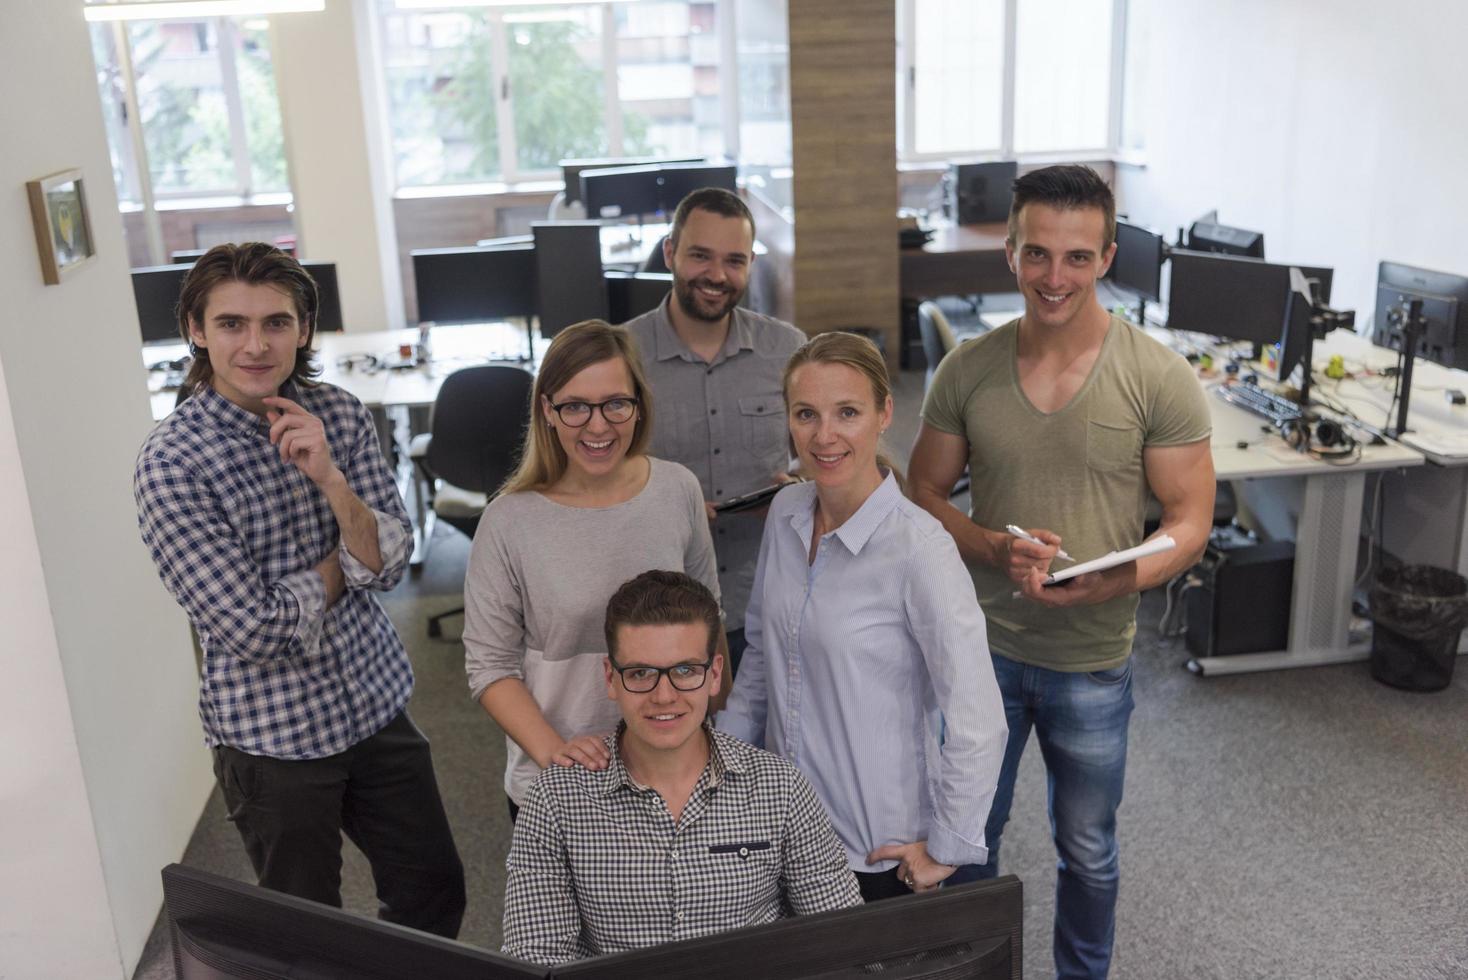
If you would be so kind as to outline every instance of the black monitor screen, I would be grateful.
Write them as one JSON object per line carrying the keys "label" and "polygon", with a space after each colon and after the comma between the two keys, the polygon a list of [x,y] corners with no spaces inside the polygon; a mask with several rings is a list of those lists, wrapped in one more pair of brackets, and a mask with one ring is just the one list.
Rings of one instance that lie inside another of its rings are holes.
{"label": "black monitor screen", "polygon": [[539,326],[543,336],[552,337],[566,326],[589,319],[607,319],[609,314],[606,282],[603,277],[599,222],[575,222],[531,223],[537,269]]}
{"label": "black monitor screen", "polygon": [[177,312],[177,307],[184,279],[193,266],[189,263],[132,269],[131,277],[143,343],[153,343],[166,341],[181,342]]}
{"label": "black monitor screen", "polygon": [[661,165],[659,174],[661,209],[664,214],[671,215],[685,196],[698,189],[709,187],[720,188],[737,193],[737,169],[734,165],[712,166],[697,164]]}
{"label": "black monitor screen", "polygon": [[955,164],[950,167],[949,176],[952,213],[957,224],[970,224],[1003,221],[1007,219],[1012,198],[1012,188],[1017,175],[1017,163],[1005,162]]}
{"label": "black monitor screen", "polygon": [[566,203],[573,203],[581,200],[581,190],[580,175],[584,170],[616,168],[634,166],[676,164],[685,163],[698,164],[704,162],[704,157],[672,157],[671,158],[649,157],[589,158],[564,159],[559,162],[562,173]]}
{"label": "black monitor screen", "polygon": [[1389,262],[1380,262],[1372,339],[1379,346],[1401,351],[1404,344],[1399,312],[1409,299],[1422,299],[1421,313],[1426,322],[1417,345],[1416,355],[1450,367],[1468,369],[1468,278]]}
{"label": "black monitor screen", "polygon": [[671,273],[633,273],[609,271],[603,275],[608,294],[609,311],[611,322],[619,324],[657,308],[672,289],[673,279]]}
{"label": "black monitor screen", "polygon": [[1224,225],[1217,223],[1217,212],[1213,211],[1190,226],[1187,242],[1188,250],[1237,255],[1263,259],[1265,255],[1264,248],[1264,237],[1262,233]]}
{"label": "black monitor screen", "polygon": [[1161,300],[1161,270],[1164,259],[1164,241],[1161,236],[1126,222],[1118,222],[1116,232],[1117,249],[1108,274],[1110,280],[1118,286],[1129,290],[1143,298],[1156,301]]}
{"label": "black monitor screen", "polygon": [[537,311],[535,254],[534,246],[514,245],[500,248],[459,248],[415,250],[411,252],[419,320],[446,323],[478,322],[535,315]]}
{"label": "black monitor screen", "polygon": [[696,975],[702,980],[835,980],[839,978],[901,977],[905,980],[1012,980],[1022,974],[1022,889],[1018,878],[1008,876],[832,912],[793,918],[691,940],[585,960],[555,968],[558,979],[642,980],[646,978]]}
{"label": "black monitor screen", "polygon": [[317,284],[319,308],[316,328],[318,332],[340,332],[344,330],[343,317],[335,262],[301,262],[303,268],[310,274]]}
{"label": "black monitor screen", "polygon": [[598,170],[585,170],[580,174],[581,196],[588,218],[627,217],[655,214],[661,209],[660,167],[652,165]]}
{"label": "black monitor screen", "polygon": [[345,911],[175,864],[163,869],[164,899],[178,980],[341,980],[400,980],[408,977],[441,980],[527,980],[547,977],[548,970],[506,956],[397,925],[365,918]]}
{"label": "black monitor screen", "polygon": [[[1171,276],[1168,328],[1270,345],[1281,339],[1290,287],[1289,266],[1229,255],[1173,250],[1170,257]],[[1329,302],[1332,269],[1301,267],[1307,277],[1318,282],[1317,298],[1321,303]]]}

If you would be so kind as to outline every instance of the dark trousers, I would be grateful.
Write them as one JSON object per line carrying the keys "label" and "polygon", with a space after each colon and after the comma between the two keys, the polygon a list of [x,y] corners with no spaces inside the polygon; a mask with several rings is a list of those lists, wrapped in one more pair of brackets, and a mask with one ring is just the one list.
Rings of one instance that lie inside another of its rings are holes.
{"label": "dark trousers", "polygon": [[343,831],[366,856],[371,864],[381,919],[456,939],[466,904],[463,869],[437,787],[428,741],[404,711],[379,732],[338,754],[320,759],[293,761],[251,755],[229,747],[214,748],[214,768],[232,822],[236,824],[261,886],[340,908],[341,836]]}
{"label": "dark trousers", "polygon": [[896,867],[883,872],[854,872],[863,901],[869,903],[913,894],[912,890],[898,878]]}
{"label": "dark trousers", "polygon": [[729,653],[729,658],[728,668],[731,678],[736,677],[739,664],[747,644],[745,638],[745,632],[743,628],[726,631],[726,640]]}

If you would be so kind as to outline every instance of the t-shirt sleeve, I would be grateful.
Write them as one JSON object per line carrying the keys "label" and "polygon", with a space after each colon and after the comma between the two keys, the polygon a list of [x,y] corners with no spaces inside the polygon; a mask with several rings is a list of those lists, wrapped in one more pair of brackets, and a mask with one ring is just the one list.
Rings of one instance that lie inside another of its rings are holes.
{"label": "t-shirt sleeve", "polygon": [[964,401],[967,388],[963,383],[965,371],[959,349],[955,349],[941,361],[925,396],[922,411],[922,420],[927,424],[943,432],[954,435],[965,435]]}
{"label": "t-shirt sleeve", "polygon": [[506,499],[490,505],[482,516],[474,537],[464,583],[465,621],[462,638],[465,650],[465,665],[471,696],[477,700],[490,685],[504,678],[523,679],[525,643],[525,605],[514,549],[509,539],[516,518],[508,506],[515,501]]}
{"label": "t-shirt sleeve", "polygon": [[1180,357],[1172,356],[1160,373],[1148,415],[1144,446],[1168,446],[1189,444],[1209,437],[1212,431],[1211,416],[1203,389],[1188,362]]}

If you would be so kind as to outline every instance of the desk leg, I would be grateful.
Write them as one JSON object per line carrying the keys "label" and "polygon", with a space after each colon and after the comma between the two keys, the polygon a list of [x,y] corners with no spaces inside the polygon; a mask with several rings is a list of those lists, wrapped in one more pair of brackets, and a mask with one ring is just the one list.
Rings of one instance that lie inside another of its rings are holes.
{"label": "desk leg", "polygon": [[1286,651],[1194,659],[1188,668],[1203,674],[1224,674],[1344,663],[1368,658],[1370,643],[1349,644],[1350,609],[1354,584],[1365,476],[1362,472],[1312,476],[1306,481],[1297,530],[1288,649]]}

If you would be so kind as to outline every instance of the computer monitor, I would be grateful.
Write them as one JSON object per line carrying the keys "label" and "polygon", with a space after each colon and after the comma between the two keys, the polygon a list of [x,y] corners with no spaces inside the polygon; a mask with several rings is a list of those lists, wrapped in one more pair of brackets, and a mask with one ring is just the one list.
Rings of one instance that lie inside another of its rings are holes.
{"label": "computer monitor", "polygon": [[1161,269],[1166,256],[1165,243],[1162,236],[1130,223],[1118,220],[1116,231],[1116,252],[1108,274],[1108,279],[1117,286],[1129,290],[1142,299],[1156,301],[1161,300]]}
{"label": "computer monitor", "polygon": [[541,335],[550,339],[566,326],[589,319],[607,319],[609,315],[607,288],[603,276],[600,235],[602,225],[593,221],[532,223],[538,292],[538,316]]}
{"label": "computer monitor", "polygon": [[1451,368],[1468,369],[1468,277],[1418,268],[1383,260],[1379,266],[1372,339],[1376,345],[1399,351],[1403,349],[1403,328],[1400,311],[1411,299],[1421,299],[1421,314],[1425,324],[1420,329],[1415,355]]}
{"label": "computer monitor", "polygon": [[1220,224],[1215,209],[1192,224],[1187,235],[1186,246],[1189,250],[1237,255],[1261,259],[1265,258],[1263,233]]}
{"label": "computer monitor", "polygon": [[982,163],[951,163],[947,176],[949,205],[948,209],[955,222],[960,225],[1002,221],[1007,220],[1012,199],[1012,188],[1017,175],[1017,164],[1013,161]]}
{"label": "computer monitor", "polygon": [[439,980],[529,980],[548,977],[550,970],[493,952],[175,864],[163,869],[164,902],[173,952],[174,974],[179,980],[338,980],[395,980],[424,977]]}
{"label": "computer monitor", "polygon": [[138,268],[130,271],[142,339],[143,343],[181,342],[177,309],[183,282],[192,266],[189,262],[169,265]]}
{"label": "computer monitor", "polygon": [[673,279],[671,273],[608,271],[603,275],[607,289],[609,309],[609,321],[615,324],[621,324],[637,316],[657,308],[672,289]]}
{"label": "computer monitor", "polygon": [[580,175],[580,194],[588,219],[637,217],[657,213],[661,208],[660,166],[654,165],[582,171]]}
{"label": "computer monitor", "polygon": [[535,248],[531,245],[518,244],[499,248],[444,248],[413,250],[410,254],[418,305],[418,320],[441,323],[483,322],[513,317],[533,317],[537,312]]}
{"label": "computer monitor", "polygon": [[696,164],[703,163],[706,158],[699,156],[667,158],[666,157],[642,157],[596,158],[584,158],[564,159],[559,162],[563,178],[565,201],[569,203],[581,202],[581,190],[580,175],[584,170],[616,168],[620,167],[688,163]]}
{"label": "computer monitor", "polygon": [[659,169],[659,175],[661,212],[671,216],[683,198],[693,191],[708,187],[721,188],[731,192],[737,192],[737,167],[733,165],[710,165],[698,164],[662,164]]}
{"label": "computer monitor", "polygon": [[335,262],[301,262],[302,267],[315,280],[318,290],[318,311],[316,328],[317,332],[340,332],[344,330],[343,317]]}
{"label": "computer monitor", "polygon": [[[1171,270],[1167,327],[1264,345],[1280,341],[1290,286],[1290,266],[1230,255],[1173,249],[1168,257]],[[1320,303],[1328,303],[1333,275],[1329,268],[1300,267],[1307,277],[1318,284],[1317,297]]]}
{"label": "computer monitor", "polygon": [[1007,876],[821,914],[796,917],[690,940],[571,963],[554,969],[557,979],[640,980],[651,977],[696,975],[701,980],[835,980],[839,978],[899,977],[908,980],[939,978],[946,980],[1017,980],[1022,974],[1022,887],[1018,878]]}

